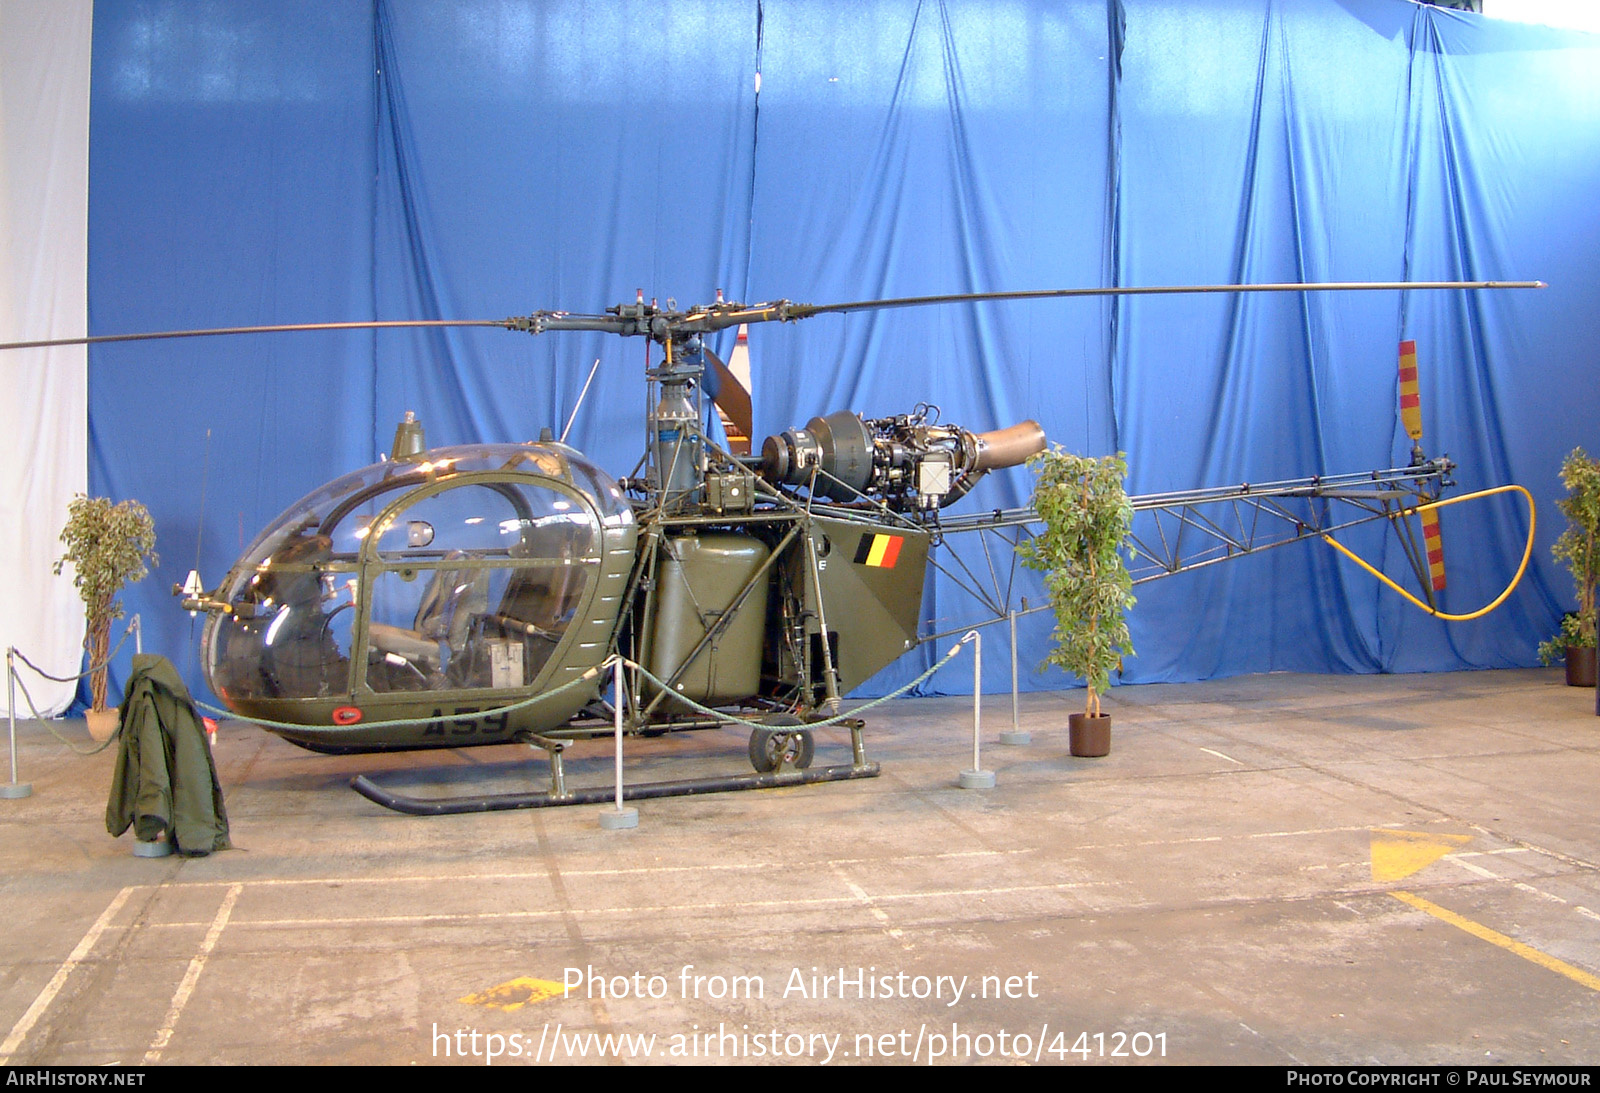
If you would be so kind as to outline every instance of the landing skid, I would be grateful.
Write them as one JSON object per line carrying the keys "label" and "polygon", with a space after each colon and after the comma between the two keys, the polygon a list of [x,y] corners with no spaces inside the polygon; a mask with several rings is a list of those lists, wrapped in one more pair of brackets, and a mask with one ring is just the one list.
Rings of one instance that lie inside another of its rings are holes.
{"label": "landing skid", "polygon": [[[388,792],[363,775],[354,779],[350,786],[358,793],[384,807],[411,815],[443,815],[575,805],[604,804],[615,800],[614,787],[596,787],[569,791],[561,797],[549,792],[519,793],[441,798],[419,798]],[[872,762],[862,766],[839,766],[796,771],[634,784],[624,786],[623,800],[634,801],[656,798],[763,789],[828,782],[874,778],[880,775],[879,763]]]}
{"label": "landing skid", "polygon": [[[535,735],[527,743],[548,753],[551,782],[550,791],[426,798],[396,793],[379,786],[365,774],[352,779],[351,788],[376,804],[408,815],[444,815],[606,803],[616,801],[616,789],[612,785],[571,790],[566,787],[562,752],[571,741]],[[764,789],[873,778],[880,775],[880,765],[865,759],[862,735],[865,723],[858,718],[840,722],[851,731],[853,760],[852,764],[812,769],[793,769],[780,759],[779,770],[751,774],[630,784],[622,787],[624,801]],[[788,754],[788,747],[779,747],[776,754]]]}

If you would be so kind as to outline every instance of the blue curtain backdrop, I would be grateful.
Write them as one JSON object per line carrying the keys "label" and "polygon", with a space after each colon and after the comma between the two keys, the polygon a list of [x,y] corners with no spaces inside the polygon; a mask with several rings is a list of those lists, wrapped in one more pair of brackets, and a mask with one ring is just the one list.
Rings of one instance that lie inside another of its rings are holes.
{"label": "blue curtain backdrop", "polygon": [[[1053,440],[1086,454],[1127,451],[1133,493],[1395,466],[1410,457],[1396,409],[1396,343],[1418,340],[1428,449],[1457,458],[1462,489],[1522,481],[1542,503],[1535,563],[1519,592],[1488,619],[1450,626],[1416,613],[1326,548],[1311,543],[1142,587],[1126,681],[1178,681],[1273,669],[1369,673],[1527,665],[1574,595],[1550,560],[1559,459],[1576,444],[1599,450],[1600,41],[1392,0],[1039,0],[689,0],[685,3],[503,0],[352,4],[132,0],[95,10],[90,193],[90,333],[328,320],[503,317],[545,307],[592,311],[634,297],[847,300],[896,295],[1077,286],[1307,280],[1545,279],[1541,293],[1178,297],[882,312],[752,330],[757,437],[843,407],[875,417],[937,402],[947,418],[984,431],[1036,416]],[[91,353],[92,490],[145,501],[158,522],[162,568],[125,597],[154,649],[172,656],[197,688],[197,630],[166,593],[195,562],[213,585],[260,526],[314,487],[385,452],[402,412],[417,410],[434,445],[530,437],[564,423],[591,363],[601,369],[571,438],[620,476],[641,451],[644,346],[614,338],[476,332],[293,335],[97,347]],[[1498,593],[1519,561],[1527,523],[1509,500],[1444,512],[1452,610],[1472,609]],[[1021,470],[990,476],[964,509],[1025,504],[1030,478]],[[931,580],[924,615],[952,627],[978,610],[955,585]],[[1374,528],[1350,543],[1401,574],[1396,546]],[[930,661],[924,649],[886,671],[867,690],[892,688]],[[1024,666],[1043,658],[1048,619],[1022,625]],[[986,686],[1008,686],[1004,657],[992,657]],[[1024,686],[1062,687],[1060,674],[1030,673]],[[960,692],[971,677],[951,672],[936,687]]]}

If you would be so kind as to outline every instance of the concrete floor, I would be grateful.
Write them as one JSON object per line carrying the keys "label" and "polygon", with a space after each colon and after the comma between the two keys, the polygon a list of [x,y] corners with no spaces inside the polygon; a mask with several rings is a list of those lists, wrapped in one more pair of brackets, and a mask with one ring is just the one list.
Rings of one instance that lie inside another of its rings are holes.
{"label": "concrete floor", "polygon": [[[968,1061],[1247,1063],[1591,1063],[1600,1061],[1600,728],[1592,692],[1567,688],[1554,670],[1398,677],[1265,676],[1194,685],[1117,688],[1113,754],[1100,760],[1070,759],[1061,727],[1082,692],[1024,696],[1025,748],[994,743],[1009,721],[1008,695],[986,700],[984,765],[999,774],[995,790],[956,789],[957,771],[971,766],[970,699],[903,700],[873,712],[867,746],[885,772],[877,780],[641,803],[637,830],[602,831],[597,806],[423,819],[387,812],[345,788],[358,772],[415,794],[545,789],[544,769],[516,747],[406,756],[328,758],[307,753],[249,726],[225,724],[216,750],[238,849],[198,860],[140,860],[102,827],[112,754],[75,758],[38,724],[19,723],[21,773],[34,795],[1,802],[0,1062],[41,1064],[462,1062],[637,1061]],[[633,777],[651,780],[746,770],[743,735],[731,731],[641,742],[629,752]],[[605,783],[608,744],[578,746],[569,782]],[[847,736],[831,730],[819,741],[818,764],[847,762]],[[565,997],[541,993],[566,979],[583,980]],[[81,722],[58,726],[85,741]]]}

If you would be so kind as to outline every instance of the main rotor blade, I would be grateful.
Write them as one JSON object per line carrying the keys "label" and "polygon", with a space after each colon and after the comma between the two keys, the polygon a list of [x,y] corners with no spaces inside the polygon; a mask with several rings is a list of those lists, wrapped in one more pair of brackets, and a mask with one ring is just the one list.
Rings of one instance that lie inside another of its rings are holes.
{"label": "main rotor blade", "polygon": [[790,304],[773,314],[764,308],[752,308],[752,317],[744,321],[796,320],[822,314],[983,301],[1040,300],[1061,298],[1233,293],[1424,290],[1477,290],[1546,288],[1542,281],[1445,281],[1403,282],[1347,282],[1224,284],[1189,286],[1137,286],[956,294],[883,299],[820,305]]}
{"label": "main rotor blade", "polygon": [[402,320],[270,325],[106,335],[0,343],[0,351],[150,340],[231,335],[315,331],[447,327],[493,327],[537,334],[557,330],[592,331],[630,336],[647,335],[658,340],[688,333],[707,333],[747,323],[793,321],[818,315],[972,302],[1041,300],[1066,298],[1231,293],[1545,288],[1543,281],[1432,281],[1428,282],[1347,282],[1108,287],[916,296],[813,305],[780,300],[756,305],[719,304],[687,312],[658,310],[652,305],[619,305],[603,315],[588,315],[557,311],[543,311],[504,320]]}
{"label": "main rotor blade", "polygon": [[250,334],[341,330],[435,327],[490,327],[509,328],[506,320],[394,320],[272,325],[168,331],[0,343],[0,350],[26,349],[166,339]]}

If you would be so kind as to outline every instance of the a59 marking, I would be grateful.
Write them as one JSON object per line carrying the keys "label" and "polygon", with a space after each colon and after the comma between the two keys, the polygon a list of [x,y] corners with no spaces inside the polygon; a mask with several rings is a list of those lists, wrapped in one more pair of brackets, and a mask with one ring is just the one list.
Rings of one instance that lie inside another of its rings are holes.
{"label": "a59 marking", "polygon": [[432,713],[433,720],[428,722],[422,735],[455,737],[504,735],[509,729],[508,713],[484,717],[474,717],[480,710],[476,707],[457,707],[452,712],[454,716],[450,717],[442,708],[436,708]]}

